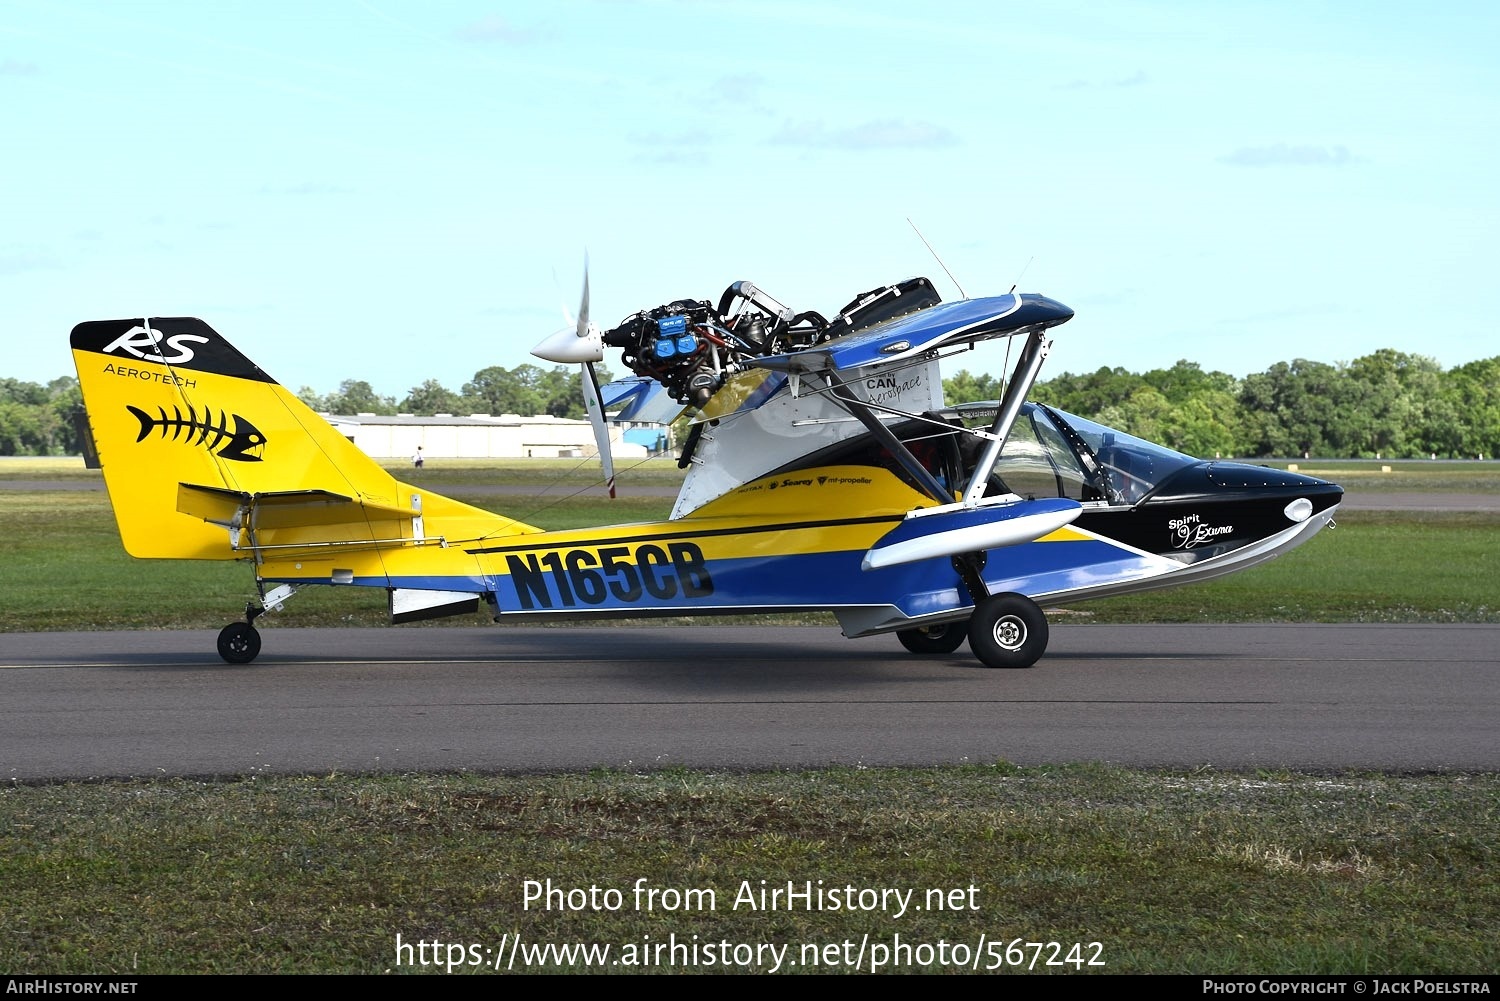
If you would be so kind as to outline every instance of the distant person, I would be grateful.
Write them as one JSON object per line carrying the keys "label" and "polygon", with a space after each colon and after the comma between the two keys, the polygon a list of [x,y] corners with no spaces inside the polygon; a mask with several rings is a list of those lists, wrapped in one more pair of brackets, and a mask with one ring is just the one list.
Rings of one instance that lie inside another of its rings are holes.
{"label": "distant person", "polygon": [[421,470],[424,465],[424,457],[422,447],[418,446],[412,460],[414,468]]}

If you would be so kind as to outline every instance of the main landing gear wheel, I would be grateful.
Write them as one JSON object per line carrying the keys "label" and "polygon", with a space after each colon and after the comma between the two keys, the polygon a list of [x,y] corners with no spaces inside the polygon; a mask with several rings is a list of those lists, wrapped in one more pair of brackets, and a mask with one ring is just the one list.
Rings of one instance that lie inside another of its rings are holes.
{"label": "main landing gear wheel", "polygon": [[971,650],[987,668],[1026,668],[1031,666],[1045,653],[1049,632],[1046,616],[1037,604],[1023,595],[1015,593],[1003,593],[987,597],[977,605],[969,625],[968,634]]}
{"label": "main landing gear wheel", "polygon": [[911,653],[922,655],[953,653],[966,640],[966,622],[949,622],[898,631],[896,635],[903,647]]}
{"label": "main landing gear wheel", "polygon": [[261,648],[261,638],[254,626],[246,622],[234,622],[227,625],[221,630],[217,641],[218,651],[223,660],[232,664],[247,664],[255,659]]}

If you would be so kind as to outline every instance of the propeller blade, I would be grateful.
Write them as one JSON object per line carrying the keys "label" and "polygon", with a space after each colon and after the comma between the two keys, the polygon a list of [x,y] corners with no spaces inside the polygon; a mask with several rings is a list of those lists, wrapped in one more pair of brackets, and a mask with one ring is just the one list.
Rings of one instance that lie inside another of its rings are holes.
{"label": "propeller blade", "polygon": [[565,364],[578,363],[582,366],[582,388],[585,405],[595,438],[602,471],[607,485],[610,498],[616,498],[615,477],[609,432],[600,385],[592,363],[602,361],[604,349],[601,330],[590,322],[589,264],[586,252],[583,283],[578,316],[575,322],[564,303],[563,311],[568,327],[558,330],[532,349],[532,355],[546,360]]}
{"label": "propeller blade", "polygon": [[[610,498],[616,498],[615,477],[608,425],[605,417],[600,386],[595,372],[591,363],[585,362],[583,366],[583,392],[585,404],[595,437],[603,474],[607,485]],[[585,291],[585,311],[587,300],[587,292]]]}
{"label": "propeller blade", "polygon": [[583,285],[579,313],[575,321],[564,304],[563,315],[568,326],[547,337],[530,352],[535,356],[555,363],[576,364],[603,361],[604,349],[601,331],[590,322],[590,301],[588,259],[586,254]]}
{"label": "propeller blade", "polygon": [[586,253],[582,293],[576,329],[577,337],[582,338],[587,337],[590,317],[589,267]]}

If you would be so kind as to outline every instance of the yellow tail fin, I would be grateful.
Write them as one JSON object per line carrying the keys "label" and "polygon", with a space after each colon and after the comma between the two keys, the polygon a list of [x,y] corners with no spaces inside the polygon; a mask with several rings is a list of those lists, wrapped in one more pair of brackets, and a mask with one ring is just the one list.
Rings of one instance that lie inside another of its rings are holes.
{"label": "yellow tail fin", "polygon": [[[435,534],[434,518],[443,518],[452,537],[517,534],[537,529],[433,495],[402,484],[200,319],[179,317],[85,322],[72,329],[71,344],[92,431],[125,549],[134,557],[243,560],[253,546],[339,543],[398,544],[418,533]],[[261,534],[258,540],[240,538],[245,532]]]}

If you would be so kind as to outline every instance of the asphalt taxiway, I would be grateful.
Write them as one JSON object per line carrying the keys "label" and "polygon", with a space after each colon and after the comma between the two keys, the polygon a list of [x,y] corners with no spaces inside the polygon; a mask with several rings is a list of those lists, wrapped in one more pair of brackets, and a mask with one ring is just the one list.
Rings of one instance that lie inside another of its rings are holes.
{"label": "asphalt taxiway", "polygon": [[983,670],[963,648],[954,655],[922,659],[908,654],[889,636],[847,641],[834,628],[714,626],[679,628],[510,628],[266,629],[264,653],[252,665],[232,667],[218,661],[212,632],[92,632],[0,635],[0,777],[14,781],[91,777],[459,770],[503,771],[684,766],[724,769],[1004,761],[1020,764],[1099,761],[1138,766],[1295,769],[1500,770],[1500,625],[1054,625],[1048,656],[1028,671]]}

